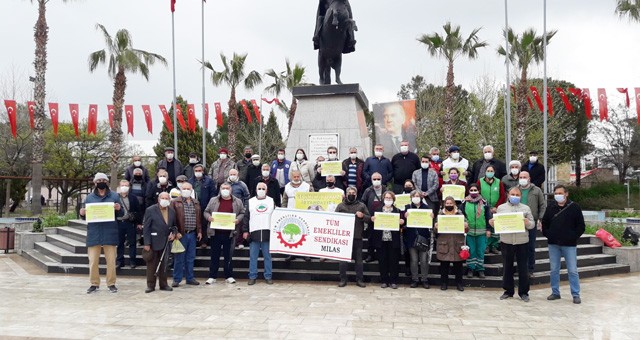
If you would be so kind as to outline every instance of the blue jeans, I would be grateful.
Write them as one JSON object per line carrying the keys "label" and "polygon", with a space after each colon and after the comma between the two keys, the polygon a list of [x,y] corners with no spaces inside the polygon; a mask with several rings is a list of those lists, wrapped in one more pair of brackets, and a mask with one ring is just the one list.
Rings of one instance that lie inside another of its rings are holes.
{"label": "blue jeans", "polygon": [[119,242],[117,246],[117,250],[116,263],[119,263],[124,266],[125,262],[124,256],[125,250],[125,239],[129,244],[129,265],[136,265],[136,229],[135,225],[127,221],[118,221]]}
{"label": "blue jeans", "polygon": [[262,242],[252,241],[249,246],[250,246],[250,254],[249,275],[249,279],[257,279],[258,273],[258,258],[261,251],[264,259],[264,279],[272,279],[272,261],[271,256],[269,250],[269,241]]}
{"label": "blue jeans", "polygon": [[225,278],[229,278],[233,277],[233,273],[232,258],[234,246],[233,245],[234,238],[230,237],[230,233],[216,231],[215,235],[209,238],[211,249],[211,258],[209,272],[209,278],[217,279],[220,263],[221,251],[224,258],[223,267]]}
{"label": "blue jeans", "polygon": [[197,237],[195,232],[188,233],[185,233],[179,241],[185,247],[185,252],[174,254],[174,259],[173,278],[174,282],[181,283],[183,276],[186,276],[186,281],[189,282],[194,280],[194,262],[196,254],[196,239]]}
{"label": "blue jeans", "polygon": [[574,297],[580,297],[580,291],[579,276],[577,268],[577,246],[561,246],[550,244],[548,246],[549,251],[550,269],[550,283],[552,291],[552,294],[560,296],[559,284],[560,278],[561,257],[564,257],[568,273],[571,295]]}

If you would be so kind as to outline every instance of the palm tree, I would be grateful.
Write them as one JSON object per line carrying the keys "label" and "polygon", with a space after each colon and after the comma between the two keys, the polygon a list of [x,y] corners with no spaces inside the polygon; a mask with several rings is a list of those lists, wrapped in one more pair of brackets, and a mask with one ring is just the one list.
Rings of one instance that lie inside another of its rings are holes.
{"label": "palm tree", "polygon": [[640,0],[618,0],[615,12],[621,17],[627,16],[630,21],[635,21],[640,22]]}
{"label": "palm tree", "polygon": [[[273,83],[264,89],[267,91],[279,97],[284,87],[292,93],[293,87],[308,85],[305,81],[305,67],[297,63],[292,70],[289,60],[287,58],[286,63],[286,70],[279,73],[277,73],[272,69],[268,70],[265,74],[273,78]],[[288,130],[290,133],[297,107],[297,99],[292,98],[291,106],[287,109],[285,104],[281,101],[282,105],[287,113],[288,121]]]}
{"label": "palm tree", "polygon": [[127,83],[126,72],[136,73],[140,72],[147,82],[149,79],[149,66],[158,61],[166,66],[167,62],[161,55],[133,48],[131,35],[126,29],[122,29],[117,32],[114,40],[102,24],[96,24],[96,29],[102,32],[106,45],[106,49],[99,50],[90,54],[88,58],[90,72],[93,72],[100,64],[106,64],[108,59],[108,74],[114,81],[113,103],[114,107],[113,122],[113,127],[110,132],[111,152],[111,166],[110,170],[111,186],[114,190],[118,182],[118,162],[120,154],[122,141],[122,109],[124,105],[125,92]]}
{"label": "palm tree", "polygon": [[212,66],[210,62],[206,61],[202,62],[203,66],[212,71],[211,79],[214,86],[219,86],[224,83],[231,88],[230,98],[228,102],[229,123],[228,126],[228,148],[231,150],[236,150],[236,139],[239,122],[237,111],[236,90],[241,83],[245,89],[250,90],[262,83],[262,79],[260,75],[257,71],[253,70],[247,73],[245,70],[247,54],[239,55],[234,53],[232,59],[228,60],[222,52],[220,56],[224,69],[220,71],[216,71]]}
{"label": "palm tree", "polygon": [[460,32],[460,26],[453,26],[448,21],[443,27],[446,35],[442,36],[436,32],[429,35],[425,34],[416,39],[425,45],[430,55],[436,57],[444,57],[448,63],[448,69],[446,79],[445,96],[444,135],[446,145],[453,145],[453,125],[454,89],[455,91],[453,64],[456,59],[460,56],[464,56],[473,59],[477,58],[479,49],[488,45],[486,42],[480,42],[477,34],[481,28],[474,29],[468,37],[464,38]]}
{"label": "palm tree", "polygon": [[[524,31],[521,36],[515,34],[510,27],[507,32],[507,36],[510,48],[507,60],[515,65],[520,71],[520,79],[517,88],[516,119],[516,143],[517,159],[524,159],[526,152],[526,121],[528,110],[526,99],[528,95],[527,92],[527,74],[529,66],[533,61],[537,64],[544,60],[544,55],[543,36],[536,35],[536,31],[531,28]],[[506,49],[501,45],[497,50],[498,54],[506,56]],[[554,30],[547,33],[547,42],[558,32]],[[545,98],[546,94],[540,94],[541,98]]]}

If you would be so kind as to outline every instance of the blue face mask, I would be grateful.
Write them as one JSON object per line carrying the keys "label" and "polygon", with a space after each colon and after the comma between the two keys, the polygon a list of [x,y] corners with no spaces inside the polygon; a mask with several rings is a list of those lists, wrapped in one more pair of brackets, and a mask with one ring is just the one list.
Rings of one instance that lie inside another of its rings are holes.
{"label": "blue face mask", "polygon": [[520,203],[521,199],[520,197],[516,196],[509,196],[509,202],[514,205],[518,205]]}
{"label": "blue face mask", "polygon": [[485,176],[490,179],[494,177],[494,173],[492,172],[487,172],[486,171]]}

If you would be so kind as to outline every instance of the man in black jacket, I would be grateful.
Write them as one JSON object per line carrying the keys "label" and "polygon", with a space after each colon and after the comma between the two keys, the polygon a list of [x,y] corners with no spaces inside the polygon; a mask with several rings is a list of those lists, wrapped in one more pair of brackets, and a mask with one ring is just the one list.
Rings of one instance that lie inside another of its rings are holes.
{"label": "man in black jacket", "polygon": [[531,151],[529,159],[526,163],[524,163],[522,167],[522,171],[528,171],[530,175],[531,179],[531,183],[541,188],[545,192],[547,191],[542,186],[545,181],[546,175],[546,171],[544,165],[540,164],[538,160],[538,151]]}
{"label": "man in black jacket", "polygon": [[400,152],[393,156],[391,162],[393,169],[393,192],[396,194],[402,194],[404,191],[404,184],[406,180],[411,179],[414,171],[421,168],[421,162],[419,157],[414,153],[409,150],[409,144],[407,140],[400,142]]}
{"label": "man in black jacket", "polygon": [[[370,223],[371,217],[366,205],[357,199],[357,189],[351,185],[346,191],[346,195],[342,202],[337,207],[335,212],[346,213],[355,215],[352,253],[352,257],[355,261],[356,281],[357,286],[362,288],[366,287],[363,275],[363,235],[365,223]],[[346,272],[350,262],[341,261],[339,265],[340,279],[339,287],[345,287],[347,284],[347,276]]]}
{"label": "man in black jacket", "polygon": [[568,190],[562,185],[557,185],[554,189],[554,199],[556,203],[549,206],[546,211],[542,220],[542,231],[544,236],[548,238],[548,243],[550,266],[550,282],[552,294],[548,296],[547,300],[556,300],[561,298],[559,289],[561,257],[565,258],[571,293],[573,297],[573,303],[577,304],[581,304],[579,278],[577,267],[577,242],[585,230],[585,223],[582,211],[578,204],[568,199]]}
{"label": "man in black jacket", "polygon": [[504,162],[500,160],[495,158],[495,154],[494,149],[491,145],[488,145],[483,148],[483,158],[478,160],[473,164],[470,178],[468,178],[467,183],[476,183],[480,179],[485,176],[486,169],[490,166],[493,166],[495,170],[495,174],[494,177],[501,180],[507,173],[506,166]]}

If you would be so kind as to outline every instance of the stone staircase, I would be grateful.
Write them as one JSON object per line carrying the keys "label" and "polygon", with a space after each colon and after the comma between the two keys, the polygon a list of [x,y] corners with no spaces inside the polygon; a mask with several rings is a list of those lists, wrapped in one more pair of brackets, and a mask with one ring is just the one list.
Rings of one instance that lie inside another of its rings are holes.
{"label": "stone staircase", "polygon": [[[49,273],[60,273],[87,274],[89,270],[85,244],[86,232],[86,224],[82,221],[70,221],[69,226],[56,228],[48,232],[44,242],[36,242],[33,249],[23,250],[22,254]],[[314,281],[338,281],[338,263],[331,261],[320,262],[317,258],[308,263],[300,259],[287,263],[282,255],[273,254],[273,280]],[[626,273],[630,272],[629,265],[617,264],[615,255],[604,254],[602,245],[591,244],[592,235],[583,235],[580,239],[577,249],[580,278]],[[464,279],[465,286],[501,288],[502,272],[502,255],[487,254],[485,258],[486,278]],[[550,268],[546,238],[538,237],[536,243],[536,267],[531,284],[544,284],[549,282],[549,272]],[[248,277],[249,249],[234,249],[233,260],[235,278],[244,279]],[[195,262],[195,274],[197,278],[204,279],[208,277],[210,258],[210,249],[198,249]],[[133,269],[126,267],[118,270],[118,275],[137,276],[144,277],[146,268],[140,255],[143,248],[138,247],[137,267]],[[365,277],[367,281],[378,282],[378,262],[364,264]],[[429,272],[430,284],[439,284],[439,265],[434,252]],[[400,283],[406,284],[410,283],[410,278],[404,275],[405,269],[404,261],[400,261]],[[567,281],[567,275],[563,260],[561,279]],[[106,268],[103,255],[100,262],[100,271],[104,272]],[[352,262],[349,274],[351,280],[356,279]],[[126,263],[129,263],[128,255],[125,255]],[[218,277],[224,277],[221,269]],[[261,261],[258,268],[262,269]]]}

